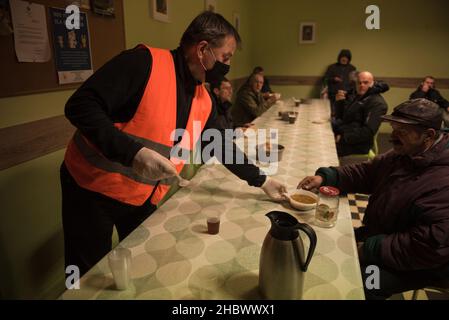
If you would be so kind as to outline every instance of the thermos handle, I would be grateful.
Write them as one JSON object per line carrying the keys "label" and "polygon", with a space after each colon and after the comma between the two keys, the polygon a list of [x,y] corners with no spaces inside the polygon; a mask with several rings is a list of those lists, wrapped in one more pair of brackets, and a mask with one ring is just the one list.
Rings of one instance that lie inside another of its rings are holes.
{"label": "thermos handle", "polygon": [[316,247],[317,241],[316,233],[315,232],[309,225],[301,223],[298,223],[295,228],[301,230],[306,233],[307,236],[309,237],[310,243],[309,249],[306,260],[304,264],[305,265],[301,265],[302,272],[306,272]]}

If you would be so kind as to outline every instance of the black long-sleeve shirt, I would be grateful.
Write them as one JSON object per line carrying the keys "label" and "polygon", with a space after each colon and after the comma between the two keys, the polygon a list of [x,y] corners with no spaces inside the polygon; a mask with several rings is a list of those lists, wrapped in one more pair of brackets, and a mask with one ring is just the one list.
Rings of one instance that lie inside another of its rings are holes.
{"label": "black long-sleeve shirt", "polygon": [[[125,166],[131,166],[135,155],[144,145],[114,127],[113,122],[127,122],[133,118],[142,97],[152,69],[152,57],[150,52],[143,48],[135,48],[123,52],[108,62],[97,71],[71,96],[65,107],[65,113],[70,122],[80,130],[82,134],[98,147],[102,154],[112,161],[119,162]],[[196,86],[201,84],[194,79],[189,70],[182,51],[179,47],[171,52],[174,59],[176,76],[177,92],[177,106],[176,127],[182,129],[186,127]],[[267,178],[261,174],[256,166],[247,163],[242,165],[224,164],[230,171],[253,186],[261,186]],[[216,109],[213,103],[211,114],[204,128],[212,128],[216,114]]]}
{"label": "black long-sleeve shirt", "polygon": [[410,99],[424,98],[433,102],[437,104],[442,108],[445,109],[449,108],[449,101],[442,97],[439,91],[435,89],[431,88],[426,92],[422,91],[422,86],[419,86],[416,91],[415,91],[410,95]]}

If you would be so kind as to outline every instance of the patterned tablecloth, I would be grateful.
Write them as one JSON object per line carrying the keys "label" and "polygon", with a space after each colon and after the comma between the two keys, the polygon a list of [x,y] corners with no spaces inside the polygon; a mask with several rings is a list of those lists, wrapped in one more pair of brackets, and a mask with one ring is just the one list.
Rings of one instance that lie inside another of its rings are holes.
{"label": "patterned tablecloth", "polygon": [[[262,242],[270,227],[270,220],[264,215],[273,210],[282,210],[290,213],[302,222],[309,223],[317,233],[317,247],[305,277],[304,299],[364,299],[363,287],[348,202],[346,198],[341,198],[337,225],[330,229],[313,226],[314,212],[302,212],[294,210],[286,203],[280,204],[271,202],[260,188],[251,187],[226,170],[223,165],[207,165],[202,167],[192,181],[192,186],[181,189],[124,240],[119,245],[132,250],[132,285],[128,290],[120,291],[115,289],[106,256],[80,280],[80,290],[66,290],[61,299],[261,299],[258,289],[259,258]],[[318,167],[339,164],[329,120],[329,107],[327,101],[313,100],[311,104],[295,107],[288,101],[278,103],[255,121],[257,128],[279,128],[279,142],[286,147],[275,177],[293,189],[304,176],[313,174]],[[206,228],[206,217],[218,213],[222,216],[219,235],[208,235]],[[278,111],[287,110],[299,111],[299,119],[293,124],[279,120]],[[308,240],[304,241],[308,251]]]}

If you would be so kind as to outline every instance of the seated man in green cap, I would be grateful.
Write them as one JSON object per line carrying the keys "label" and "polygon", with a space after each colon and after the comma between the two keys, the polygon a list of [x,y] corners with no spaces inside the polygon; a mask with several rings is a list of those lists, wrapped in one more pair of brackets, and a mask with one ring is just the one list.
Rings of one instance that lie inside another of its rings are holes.
{"label": "seated man in green cap", "polygon": [[[315,176],[307,177],[299,183],[298,188],[312,189],[325,185],[335,186],[344,192],[371,194],[365,213],[362,226],[355,231],[367,299],[384,299],[396,293],[432,286],[448,286],[449,269],[449,135],[441,131],[443,121],[440,107],[434,103],[425,99],[413,99],[405,102],[396,107],[393,113],[382,117],[383,121],[388,121],[392,125],[391,141],[393,149],[367,162],[340,167],[319,168]],[[378,286],[368,288],[365,280],[372,275],[366,268],[371,265],[377,266],[379,271]]]}

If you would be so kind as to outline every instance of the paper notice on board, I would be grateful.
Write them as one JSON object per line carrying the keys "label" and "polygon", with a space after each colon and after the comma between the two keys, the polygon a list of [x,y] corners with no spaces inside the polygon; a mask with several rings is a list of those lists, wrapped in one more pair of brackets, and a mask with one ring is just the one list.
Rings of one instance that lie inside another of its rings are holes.
{"label": "paper notice on board", "polygon": [[50,60],[51,56],[51,51],[48,36],[46,17],[45,7],[46,6],[19,0],[11,0],[10,3],[11,14],[13,23],[15,48],[16,54],[19,62],[46,62]]}
{"label": "paper notice on board", "polygon": [[90,39],[87,16],[86,13],[80,13],[79,22],[79,28],[67,29],[65,22],[69,16],[64,9],[54,8],[49,8],[50,15],[50,19],[52,27],[54,43],[54,51],[56,67],[60,84],[76,83],[83,82],[93,74],[90,44]]}

